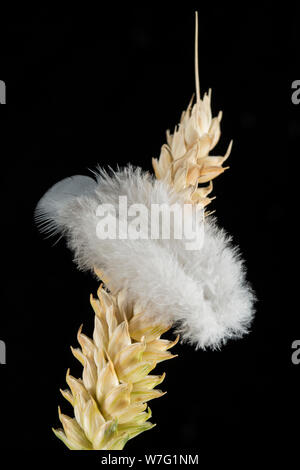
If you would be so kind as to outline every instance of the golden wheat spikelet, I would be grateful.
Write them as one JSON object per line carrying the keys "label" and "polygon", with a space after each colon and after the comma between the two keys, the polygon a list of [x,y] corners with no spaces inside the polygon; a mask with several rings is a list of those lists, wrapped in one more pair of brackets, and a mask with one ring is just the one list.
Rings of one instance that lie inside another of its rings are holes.
{"label": "golden wheat spikelet", "polygon": [[73,355],[83,364],[83,372],[81,380],[71,376],[68,369],[66,380],[70,390],[62,390],[62,395],[70,402],[74,409],[74,418],[65,415],[59,410],[59,416],[63,429],[53,430],[56,435],[70,450],[121,450],[129,439],[156,425],[148,421],[151,416],[151,411],[147,404],[149,400],[162,396],[165,392],[154,388],[164,380],[165,375],[148,375],[158,363],[176,356],[167,351],[178,342],[179,336],[173,341],[159,339],[161,335],[169,329],[171,325],[152,321],[137,305],[128,304],[125,290],[121,291],[114,297],[100,285],[96,298],[91,297],[91,304],[95,313],[95,325],[92,339],[83,334],[81,326],[78,333],[78,341],[81,348],[72,349]]}
{"label": "golden wheat spikelet", "polygon": [[[200,99],[200,90],[198,68],[198,20],[196,11],[195,34],[195,66],[196,102],[192,107],[193,97],[186,110],[182,113],[179,125],[175,127],[174,133],[167,132],[167,143],[162,146],[159,159],[153,158],[152,162],[155,174],[157,179],[165,179],[178,192],[182,192],[189,203],[200,204],[203,208],[207,206],[213,198],[206,197],[212,192],[212,180],[225,171],[228,167],[221,167],[231,153],[232,140],[224,156],[210,156],[210,152],[217,144],[221,135],[220,124],[222,116],[222,111],[213,119],[211,108],[211,89]],[[197,186],[204,183],[210,183],[204,187]]]}

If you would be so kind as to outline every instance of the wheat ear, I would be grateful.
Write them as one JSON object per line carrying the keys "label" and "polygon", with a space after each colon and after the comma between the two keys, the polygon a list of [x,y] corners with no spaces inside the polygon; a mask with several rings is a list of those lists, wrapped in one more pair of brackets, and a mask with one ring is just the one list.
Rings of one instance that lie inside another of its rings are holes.
{"label": "wheat ear", "polygon": [[[179,336],[172,342],[159,337],[173,325],[151,320],[151,316],[142,311],[137,304],[129,305],[126,299],[126,290],[120,291],[115,297],[100,286],[97,299],[91,298],[91,303],[95,313],[95,323],[93,339],[87,338],[79,328],[78,339],[81,348],[71,350],[83,366],[82,379],[76,379],[67,372],[66,380],[71,390],[65,390],[61,393],[73,405],[75,419],[58,412],[63,429],[54,430],[55,435],[71,450],[121,450],[129,439],[154,426],[149,420],[152,411],[146,406],[149,400],[162,396],[164,392],[154,388],[164,380],[165,374],[158,376],[149,374],[155,367],[157,363],[175,357],[168,350],[177,343]],[[212,190],[212,180],[227,169],[221,166],[230,154],[232,143],[231,141],[224,156],[213,156],[209,154],[220,138],[220,125],[222,113],[212,119],[211,104],[211,89],[201,100],[198,70],[198,20],[196,12],[195,48],[196,103],[192,106],[192,101],[182,114],[181,119],[173,134],[167,131],[167,143],[162,146],[159,159],[153,159],[153,167],[157,178],[166,180],[176,191],[184,193],[187,201],[206,207],[213,199],[208,197]],[[99,272],[99,278],[104,279],[103,275]],[[208,183],[204,188],[198,185]]]}
{"label": "wheat ear", "polygon": [[148,421],[151,416],[151,411],[147,404],[149,400],[162,396],[165,392],[154,388],[164,380],[165,375],[149,375],[157,363],[176,357],[167,350],[177,343],[179,336],[173,341],[159,339],[161,335],[169,329],[170,325],[150,321],[137,305],[129,305],[126,300],[126,290],[121,291],[115,296],[111,295],[100,285],[97,298],[91,297],[91,304],[95,313],[95,325],[92,339],[83,334],[81,326],[78,333],[78,341],[81,348],[72,349],[73,354],[83,366],[82,380],[71,376],[68,369],[66,380],[70,390],[61,390],[62,395],[73,405],[75,418],[62,414],[59,408],[59,416],[63,429],[53,430],[56,435],[70,450],[121,450],[129,439],[156,425]]}
{"label": "wheat ear", "polygon": [[[220,125],[222,114],[221,110],[217,117],[212,118],[211,103],[211,89],[200,99],[200,89],[198,67],[198,16],[196,11],[195,32],[195,68],[196,102],[192,107],[193,97],[186,110],[182,113],[179,125],[175,127],[174,133],[166,132],[167,143],[162,146],[159,159],[153,158],[152,162],[155,174],[158,179],[165,179],[176,191],[184,193],[187,202],[200,205],[204,208],[214,199],[208,197],[213,188],[212,180],[225,171],[228,167],[221,167],[230,154],[232,146],[232,140],[224,156],[214,156],[208,155],[218,142],[221,134]],[[202,183],[210,183],[206,186],[198,187]]]}

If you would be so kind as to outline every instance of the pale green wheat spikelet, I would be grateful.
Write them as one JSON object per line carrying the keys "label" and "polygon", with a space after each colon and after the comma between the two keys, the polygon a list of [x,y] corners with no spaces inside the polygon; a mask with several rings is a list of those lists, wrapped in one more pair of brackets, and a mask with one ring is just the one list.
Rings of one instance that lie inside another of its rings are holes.
{"label": "pale green wheat spikelet", "polygon": [[[195,26],[195,69],[196,101],[192,107],[193,98],[187,108],[182,114],[180,121],[173,134],[168,130],[166,134],[168,143],[162,146],[159,158],[152,158],[153,167],[157,179],[164,179],[178,192],[184,193],[187,202],[199,205],[204,208],[214,199],[208,197],[213,188],[212,180],[224,172],[228,167],[221,167],[230,155],[232,144],[231,140],[224,156],[213,156],[209,153],[218,143],[221,134],[220,125],[223,112],[219,112],[218,116],[213,118],[211,108],[211,89],[200,99],[200,87],[198,69],[198,16],[196,11]],[[210,183],[204,187],[204,183]]]}
{"label": "pale green wheat spikelet", "polygon": [[76,379],[67,372],[66,380],[71,390],[61,391],[64,397],[70,402],[74,409],[74,418],[65,415],[59,410],[59,416],[63,429],[54,430],[55,435],[71,450],[121,450],[129,439],[155,426],[149,420],[152,412],[146,403],[150,400],[162,396],[164,392],[154,388],[164,380],[165,375],[149,375],[157,363],[175,357],[167,350],[177,343],[179,336],[174,342],[160,339],[161,334],[167,331],[171,325],[151,322],[139,308],[137,304],[129,305],[126,300],[126,294],[124,290],[114,297],[100,285],[97,299],[91,297],[91,304],[95,313],[95,325],[92,339],[83,334],[80,327],[78,334],[78,341],[81,348],[71,350],[83,366],[82,379]]}

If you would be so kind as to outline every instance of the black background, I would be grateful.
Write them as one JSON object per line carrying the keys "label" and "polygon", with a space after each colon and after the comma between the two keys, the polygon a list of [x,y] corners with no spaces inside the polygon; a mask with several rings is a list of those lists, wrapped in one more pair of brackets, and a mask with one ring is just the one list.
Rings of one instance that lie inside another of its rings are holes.
{"label": "black background", "polygon": [[[64,387],[66,368],[79,377],[80,370],[68,347],[76,344],[76,331],[83,321],[85,333],[91,334],[93,319],[88,296],[98,288],[91,276],[77,271],[63,241],[54,246],[52,240],[43,240],[33,224],[33,210],[40,197],[52,184],[69,175],[86,173],[98,163],[102,166],[131,163],[151,171],[151,157],[158,156],[167,128],[173,128],[194,91],[194,10],[199,10],[199,49],[201,93],[211,88],[213,114],[223,109],[222,136],[215,153],[223,154],[232,137],[235,143],[229,161],[230,169],[215,181],[214,194],[218,197],[212,204],[221,225],[232,234],[247,261],[248,275],[259,300],[251,333],[242,340],[228,343],[221,352],[197,351],[186,345],[177,345],[175,351],[180,357],[158,366],[158,372],[166,370],[167,376],[162,387],[169,394],[150,404],[156,428],[133,439],[126,446],[127,452],[169,450],[179,453],[185,449],[201,452],[211,443],[216,451],[221,442],[227,442],[228,456],[234,456],[238,447],[247,455],[283,431],[293,434],[292,427],[299,422],[299,367],[291,363],[291,341],[300,338],[300,330],[296,328],[297,310],[287,305],[288,294],[283,286],[288,274],[284,261],[298,252],[283,241],[281,229],[292,231],[292,219],[287,215],[300,138],[300,108],[291,103],[291,83],[299,77],[297,11],[277,9],[272,2],[253,6],[218,6],[201,2],[165,7],[147,2],[146,6],[122,5],[104,9],[88,6],[23,8],[2,16],[0,77],[7,85],[7,107],[1,107],[1,153],[2,287],[0,338],[7,344],[7,365],[0,365],[0,389],[1,449],[44,450],[65,454],[64,445],[51,433],[51,426],[58,427],[57,404],[67,413],[71,411],[58,392]],[[285,427],[281,422],[283,412],[289,421]]]}

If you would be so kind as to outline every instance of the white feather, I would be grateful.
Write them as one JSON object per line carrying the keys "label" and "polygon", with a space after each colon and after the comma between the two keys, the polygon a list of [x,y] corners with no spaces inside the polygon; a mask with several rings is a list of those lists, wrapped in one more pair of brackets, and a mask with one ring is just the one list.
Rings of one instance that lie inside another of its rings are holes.
{"label": "white feather", "polygon": [[176,193],[164,182],[153,178],[139,168],[133,170],[131,166],[110,175],[100,169],[96,182],[90,178],[78,176],[66,179],[56,185],[46,193],[37,206],[37,222],[50,230],[64,234],[75,256],[75,260],[81,269],[100,269],[109,280],[109,286],[113,293],[126,287],[129,301],[136,301],[155,320],[173,322],[183,339],[200,348],[221,346],[229,338],[241,336],[247,332],[253,315],[254,296],[245,278],[245,270],[237,248],[232,247],[230,239],[223,230],[218,228],[215,220],[210,217],[206,217],[204,243],[201,250],[193,251],[186,250],[186,240],[116,239],[101,240],[97,237],[96,228],[99,218],[95,213],[99,204],[108,203],[118,208],[119,196],[127,196],[128,204],[142,203],[150,210],[151,203],[184,204],[182,197]]}

